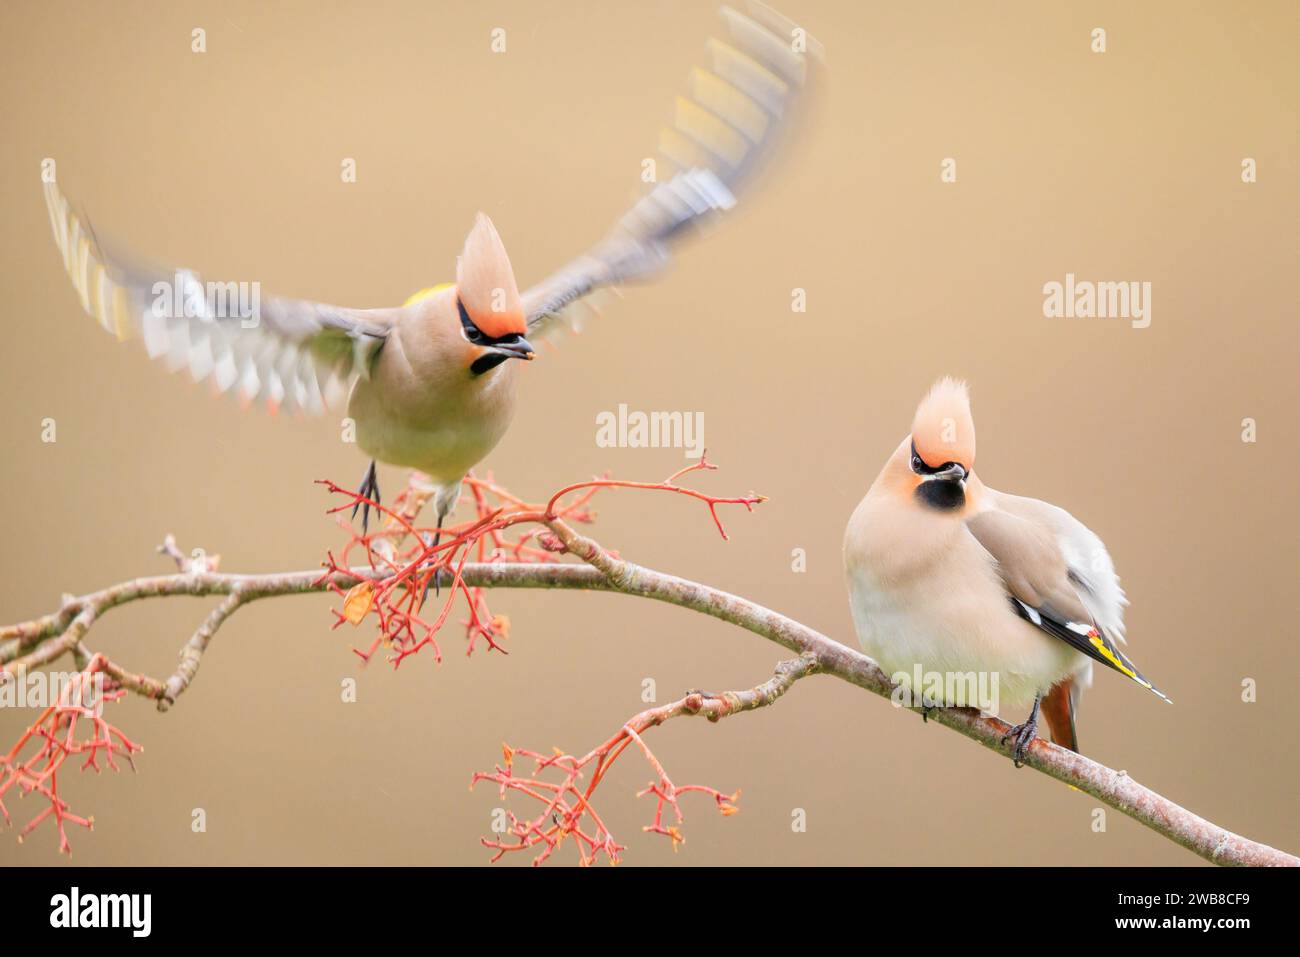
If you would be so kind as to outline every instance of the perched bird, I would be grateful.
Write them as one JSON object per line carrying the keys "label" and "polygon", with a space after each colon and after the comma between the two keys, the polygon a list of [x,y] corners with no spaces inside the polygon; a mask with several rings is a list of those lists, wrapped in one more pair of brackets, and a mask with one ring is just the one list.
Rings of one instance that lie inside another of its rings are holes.
{"label": "perched bird", "polygon": [[[1018,767],[1035,735],[1040,711],[1055,742],[1078,752],[1075,717],[1080,692],[1091,684],[1093,661],[1108,665],[1168,701],[1117,647],[1124,639],[1122,611],[1126,601],[1110,556],[1099,537],[1063,509],[1037,500],[1004,493],[985,486],[974,473],[976,438],[966,384],[946,378],[937,382],[918,406],[910,434],[902,440],[850,518],[844,540],[844,563],[854,624],[864,651],[915,695],[924,689],[914,687],[917,672],[939,676],[988,675],[1000,711],[1030,709],[1028,719],[1008,732]],[[924,700],[925,714],[933,706],[989,706],[966,700],[942,700]],[[927,681],[927,688],[969,688],[969,684]]]}
{"label": "perched bird", "polygon": [[347,395],[358,446],[372,459],[359,492],[379,503],[374,460],[421,470],[437,485],[434,500],[439,528],[457,501],[465,473],[488,454],[506,433],[516,405],[517,362],[535,358],[534,342],[556,328],[575,323],[589,293],[660,272],[677,240],[736,202],[736,194],[795,128],[821,48],[800,29],[760,3],[750,3],[747,13],[721,8],[729,39],[708,41],[709,68],[693,71],[689,96],[678,98],[673,123],[660,136],[657,185],[635,203],[603,241],[521,295],[503,242],[489,219],[480,213],[463,247],[454,282],[420,291],[399,307],[363,310],[255,294],[255,308],[228,308],[241,290],[236,284],[203,283],[193,271],[152,268],[106,251],[85,216],[72,210],[52,179],[44,185],[55,240],[84,309],[120,338],[139,333],[149,354],[213,383],[219,391],[236,390],[246,401],[261,400],[269,407],[318,413]]}

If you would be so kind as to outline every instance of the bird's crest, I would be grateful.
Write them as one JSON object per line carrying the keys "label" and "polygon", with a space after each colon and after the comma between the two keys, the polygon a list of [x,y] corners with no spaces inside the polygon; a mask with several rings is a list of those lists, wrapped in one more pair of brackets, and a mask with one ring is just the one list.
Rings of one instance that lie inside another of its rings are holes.
{"label": "bird's crest", "polygon": [[973,467],[976,447],[974,423],[971,412],[968,388],[965,382],[947,377],[936,382],[918,407],[912,427],[912,436],[916,451],[928,466],[937,468],[949,462],[957,462],[970,471]]}
{"label": "bird's crest", "polygon": [[474,325],[489,337],[497,338],[513,333],[523,335],[527,330],[525,316],[514,273],[503,243],[489,218],[480,212],[466,240],[457,268],[457,286],[460,299]]}

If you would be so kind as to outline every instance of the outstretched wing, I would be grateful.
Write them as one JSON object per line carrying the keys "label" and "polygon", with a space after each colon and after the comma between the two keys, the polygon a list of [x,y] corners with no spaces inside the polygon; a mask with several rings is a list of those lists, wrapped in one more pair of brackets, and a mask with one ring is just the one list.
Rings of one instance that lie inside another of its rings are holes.
{"label": "outstretched wing", "polygon": [[204,283],[193,270],[172,270],[136,264],[126,256],[105,253],[85,216],[75,213],[54,182],[45,183],[45,197],[56,243],[83,309],[120,340],[139,335],[151,357],[164,359],[173,371],[187,368],[196,381],[210,379],[220,393],[235,389],[246,402],[261,401],[271,410],[319,412],[343,399],[353,376],[368,372],[368,363],[384,340],[400,309],[358,310],[299,300],[261,296],[257,283]]}
{"label": "outstretched wing", "polygon": [[822,56],[821,47],[795,24],[758,2],[749,2],[746,14],[724,6],[720,12],[727,26],[728,40],[712,39],[708,42],[709,68],[697,68],[691,75],[690,95],[678,98],[673,124],[662,132],[658,151],[673,174],[653,188],[625,214],[607,238],[523,294],[530,338],[541,337],[574,320],[580,300],[595,290],[652,275],[667,263],[672,245],[694,225],[733,206],[740,191],[791,132],[807,96],[811,71]]}
{"label": "outstretched wing", "polygon": [[1060,639],[1089,657],[1127,676],[1165,700],[1171,700],[1140,673],[1105,630],[1098,626],[1075,586],[1084,579],[1078,571],[1071,569],[1052,532],[1038,523],[995,509],[979,513],[967,522],[968,529],[995,560],[1013,607],[1019,615],[1048,634]]}

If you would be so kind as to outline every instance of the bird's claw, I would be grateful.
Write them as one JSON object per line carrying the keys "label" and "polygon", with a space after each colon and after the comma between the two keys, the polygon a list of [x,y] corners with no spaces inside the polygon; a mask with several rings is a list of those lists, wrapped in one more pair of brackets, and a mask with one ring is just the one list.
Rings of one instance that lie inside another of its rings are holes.
{"label": "bird's claw", "polygon": [[439,566],[426,582],[421,598],[421,605],[427,599],[427,595],[431,587],[435,590],[435,598],[440,597],[440,590],[441,578],[445,569]]}
{"label": "bird's claw", "polygon": [[1036,736],[1036,721],[1031,719],[1010,728],[1001,738],[1001,743],[1006,744],[1009,739],[1014,739],[1015,743],[1011,754],[1015,768],[1022,768],[1029,748]]}
{"label": "bird's claw", "polygon": [[[430,579],[429,583],[426,584],[422,601],[427,597],[430,583],[434,586],[435,597],[440,597],[440,586],[441,568]],[[435,534],[431,548],[436,551],[440,543],[445,514],[439,514]]]}
{"label": "bird's claw", "polygon": [[1035,698],[1026,721],[1010,728],[1001,736],[1000,743],[1004,744],[1010,739],[1014,739],[1015,743],[1011,755],[1016,768],[1022,767],[1029,748],[1035,738],[1040,712],[1041,694]]}
{"label": "bird's claw", "polygon": [[919,711],[922,717],[924,723],[928,723],[930,714],[945,707],[940,701],[931,698],[923,694],[918,695],[919,705]]}
{"label": "bird's claw", "polygon": [[358,494],[361,498],[355,503],[351,515],[354,520],[359,508],[362,513],[362,523],[363,537],[368,531],[368,521],[372,501],[377,505],[381,504],[381,500],[376,471],[376,462],[372,460],[363,478]]}

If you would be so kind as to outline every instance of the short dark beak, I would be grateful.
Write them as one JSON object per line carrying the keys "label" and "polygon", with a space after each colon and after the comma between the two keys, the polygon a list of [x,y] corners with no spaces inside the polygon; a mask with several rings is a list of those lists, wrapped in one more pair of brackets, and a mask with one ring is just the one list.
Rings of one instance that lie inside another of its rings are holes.
{"label": "short dark beak", "polygon": [[967,473],[964,467],[958,463],[953,462],[947,464],[944,468],[931,474],[929,478],[937,480],[960,482],[964,481],[967,477]]}
{"label": "short dark beak", "polygon": [[523,336],[515,334],[501,339],[486,347],[487,351],[504,355],[508,357],[529,360],[535,359],[535,349]]}

